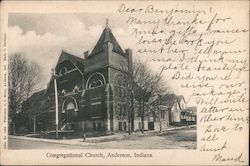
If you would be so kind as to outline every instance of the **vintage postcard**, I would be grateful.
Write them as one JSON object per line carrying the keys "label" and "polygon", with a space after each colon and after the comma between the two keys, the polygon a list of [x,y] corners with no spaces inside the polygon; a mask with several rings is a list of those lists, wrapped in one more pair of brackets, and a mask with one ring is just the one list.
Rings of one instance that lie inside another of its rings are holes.
{"label": "vintage postcard", "polygon": [[84,1],[1,1],[1,80],[1,112],[0,165],[150,165],[249,165],[249,1],[126,1],[112,0]]}

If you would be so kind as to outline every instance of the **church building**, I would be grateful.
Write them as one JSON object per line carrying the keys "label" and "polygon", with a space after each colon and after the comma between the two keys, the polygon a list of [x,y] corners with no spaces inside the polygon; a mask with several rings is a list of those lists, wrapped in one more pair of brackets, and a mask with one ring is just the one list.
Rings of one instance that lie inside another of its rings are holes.
{"label": "church building", "polygon": [[34,94],[33,96],[41,95],[40,96],[39,104],[32,104],[34,97],[31,96],[24,104],[24,108],[29,112],[33,111],[37,112],[37,130],[55,130],[55,99],[54,78],[56,80],[58,95],[58,105],[59,129],[62,130],[66,129],[90,131],[99,131],[114,132],[119,130],[123,131],[127,131],[128,127],[127,103],[127,96],[125,80],[127,75],[131,69],[132,59],[132,50],[130,49],[123,50],[118,43],[107,23],[106,26],[92,52],[86,51],[83,58],[73,55],[62,50],[61,54],[55,68],[55,75],[51,77],[51,78],[46,89]]}

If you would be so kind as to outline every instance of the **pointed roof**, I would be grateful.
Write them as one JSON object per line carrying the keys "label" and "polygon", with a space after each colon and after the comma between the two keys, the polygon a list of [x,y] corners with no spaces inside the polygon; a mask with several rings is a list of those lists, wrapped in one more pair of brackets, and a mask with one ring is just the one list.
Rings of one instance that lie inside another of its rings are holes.
{"label": "pointed roof", "polygon": [[102,34],[99,39],[92,52],[90,55],[93,55],[102,51],[103,49],[103,47],[104,43],[109,42],[113,44],[113,51],[119,54],[123,55],[125,54],[124,52],[118,43],[111,30],[108,25],[108,21],[106,19],[106,26],[102,33]]}
{"label": "pointed roof", "polygon": [[23,102],[22,106],[22,110],[25,111],[29,112],[29,113],[34,115],[35,114],[41,111],[42,111],[45,106],[44,103],[40,102],[42,101],[46,98],[45,97],[44,95],[46,90],[44,89],[42,90],[41,90],[32,94],[25,102]]}
{"label": "pointed roof", "polygon": [[63,62],[67,60],[71,61],[73,64],[74,65],[83,73],[84,71],[84,59],[83,59],[79,57],[68,53],[63,50],[62,51],[61,55],[58,61],[58,64]]}
{"label": "pointed roof", "polygon": [[43,99],[45,91],[47,90],[44,89],[42,90],[41,90],[32,94],[28,99],[28,100],[33,101],[41,101]]}
{"label": "pointed roof", "polygon": [[176,95],[174,94],[166,94],[162,96],[162,103],[160,104],[167,106],[169,108],[171,108],[174,104],[176,100]]}
{"label": "pointed roof", "polygon": [[[61,54],[57,63],[56,67],[57,69],[58,64],[59,64],[67,60],[68,60],[76,67],[78,71],[82,74],[84,73],[84,59],[83,59],[79,57],[68,53],[63,50],[62,50]],[[47,93],[50,86],[52,82],[53,78],[53,76],[52,76],[49,81],[49,82],[45,91],[45,95]]]}
{"label": "pointed roof", "polygon": [[176,96],[176,97],[179,103],[182,99],[185,103],[187,103],[183,95],[180,95]]}
{"label": "pointed roof", "polygon": [[180,108],[180,101],[182,100],[186,103],[184,96],[182,95],[168,94],[166,94],[162,96],[162,104],[170,108],[177,102]]}

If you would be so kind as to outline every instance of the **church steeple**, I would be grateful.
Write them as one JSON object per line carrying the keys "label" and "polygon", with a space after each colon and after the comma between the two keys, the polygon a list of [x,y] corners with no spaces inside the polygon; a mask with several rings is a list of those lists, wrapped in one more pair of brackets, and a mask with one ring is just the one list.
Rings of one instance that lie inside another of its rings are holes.
{"label": "church steeple", "polygon": [[116,39],[111,31],[110,27],[109,26],[108,19],[106,19],[106,25],[104,30],[103,31],[103,32],[94,48],[90,55],[90,56],[98,53],[102,51],[103,51],[103,46],[106,42],[110,42],[113,46],[113,51],[122,55],[126,54],[124,52],[118,43]]}
{"label": "church steeple", "polygon": [[110,28],[108,26],[108,19],[106,19],[106,28]]}

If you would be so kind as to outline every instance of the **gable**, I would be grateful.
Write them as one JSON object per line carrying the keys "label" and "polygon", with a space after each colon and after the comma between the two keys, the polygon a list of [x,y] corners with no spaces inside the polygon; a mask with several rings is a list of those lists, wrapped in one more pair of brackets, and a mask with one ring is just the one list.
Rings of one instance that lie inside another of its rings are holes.
{"label": "gable", "polygon": [[125,54],[120,45],[119,44],[111,31],[111,30],[107,25],[106,27],[103,31],[103,32],[94,48],[90,55],[94,55],[102,51],[103,51],[103,47],[104,43],[108,42],[112,43],[113,47],[113,52],[115,52],[121,55],[124,55]]}
{"label": "gable", "polygon": [[57,64],[56,69],[56,74],[60,76],[64,74],[66,74],[73,70],[77,70],[77,69],[73,64],[71,61],[67,60],[59,64]]}
{"label": "gable", "polygon": [[[73,81],[77,82],[76,83],[76,84],[80,84],[82,81],[84,69],[84,60],[79,57],[72,55],[62,50],[62,52],[55,68],[56,75],[58,76],[58,87],[59,89],[63,88],[63,85],[60,85],[61,82],[65,80],[67,81],[68,80],[72,82]],[[47,94],[48,92],[49,91],[54,91],[53,76],[51,76],[51,78],[48,84],[46,91]],[[68,83],[67,86],[69,86],[70,85],[69,89],[72,88],[71,85],[74,86],[76,86],[71,83]],[[66,78],[63,78],[64,77]]]}
{"label": "gable", "polygon": [[75,65],[69,60],[68,60],[66,61],[65,61],[59,64],[57,64],[56,69],[56,75],[60,76],[68,74],[74,71],[76,71],[80,73],[81,75],[81,73]]}
{"label": "gable", "polygon": [[184,99],[180,100],[180,105],[181,109],[186,109],[186,104],[184,100],[182,100]]}
{"label": "gable", "polygon": [[58,65],[68,61],[72,63],[71,64],[82,74],[84,73],[84,59],[83,59],[79,57],[68,53],[62,50],[62,52],[57,63],[56,67],[56,69]]}

